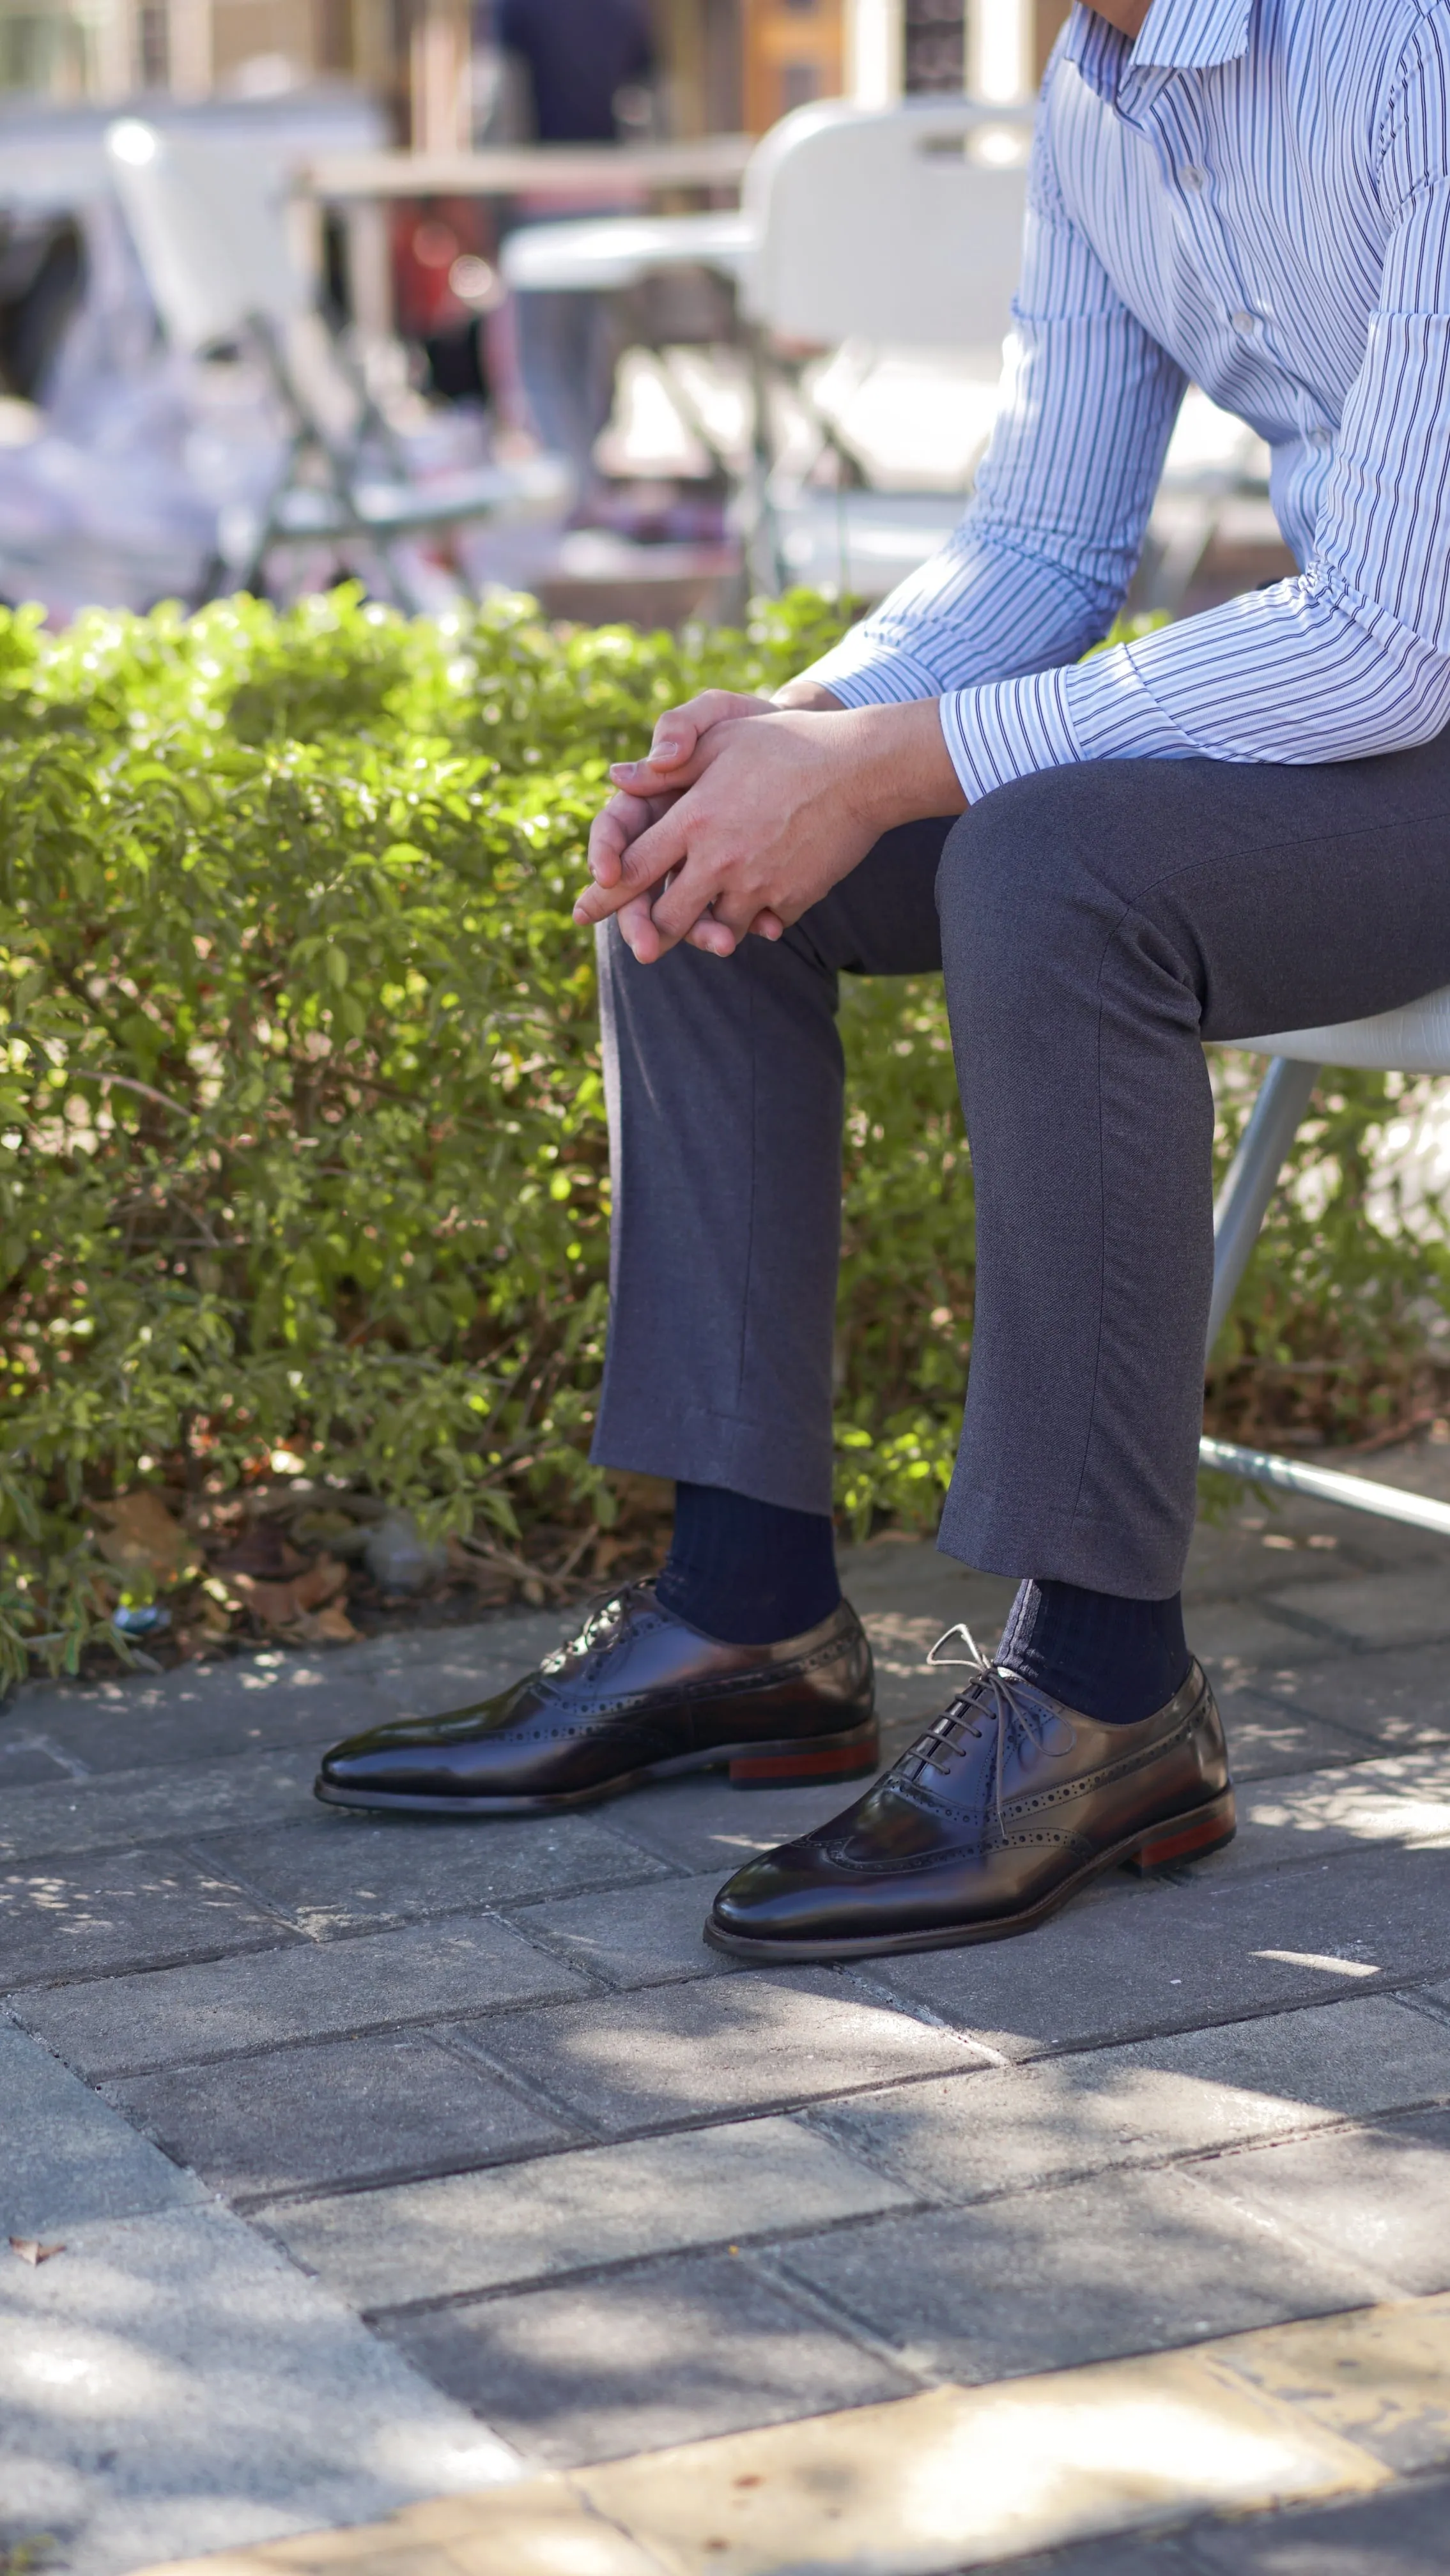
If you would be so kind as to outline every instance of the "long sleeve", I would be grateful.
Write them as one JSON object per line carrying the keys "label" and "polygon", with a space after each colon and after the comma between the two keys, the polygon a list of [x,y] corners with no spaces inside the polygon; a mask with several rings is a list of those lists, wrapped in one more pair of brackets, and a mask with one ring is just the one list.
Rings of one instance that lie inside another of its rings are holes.
{"label": "long sleeve", "polygon": [[[917,673],[916,695],[940,690],[944,736],[969,797],[1068,760],[1146,756],[1315,765],[1397,751],[1433,738],[1450,723],[1450,31],[1442,14],[1420,14],[1380,96],[1370,203],[1385,246],[1359,364],[1325,448],[1322,496],[1301,575],[1082,662],[1081,649],[1102,633],[1149,497],[1151,361],[1122,323],[1108,373],[1097,381],[1080,353],[1092,343],[1089,308],[1109,345],[1108,303],[1073,239],[1057,253],[1072,294],[1044,293],[1062,227],[1038,214],[1023,320],[1029,418],[1010,403],[989,460],[986,489],[948,554],[972,573],[952,585],[940,557],[843,647],[844,694],[906,695],[904,687],[873,688],[869,640],[878,630],[895,654],[891,673]],[[1031,552],[1041,622],[1020,641],[995,596],[993,572]],[[1114,462],[1114,391],[1136,432]],[[1266,358],[1276,355],[1273,317],[1264,327]]]}
{"label": "long sleeve", "polygon": [[1026,674],[1016,695],[983,712],[1005,775],[1075,756],[1058,705],[1060,670],[1106,634],[1131,582],[1185,378],[1115,293],[1101,261],[1065,211],[1041,134],[1034,152],[1021,280],[997,417],[971,505],[951,539],[809,673],[851,705],[940,697],[952,757],[977,765],[962,736],[962,721],[976,726],[968,701],[989,695],[972,684]]}
{"label": "long sleeve", "polygon": [[1425,21],[1414,40],[1392,108],[1378,191],[1393,225],[1362,367],[1351,390],[1309,561],[1301,577],[1243,597],[1060,675],[1061,717],[1077,758],[1204,755],[1239,762],[1326,763],[1405,749],[1435,737],[1450,721],[1450,112],[1450,75],[1444,21]]}

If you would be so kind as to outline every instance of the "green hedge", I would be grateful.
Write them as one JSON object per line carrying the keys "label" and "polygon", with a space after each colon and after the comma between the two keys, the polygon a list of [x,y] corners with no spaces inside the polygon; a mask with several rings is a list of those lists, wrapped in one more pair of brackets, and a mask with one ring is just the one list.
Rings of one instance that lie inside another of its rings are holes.
{"label": "green hedge", "polygon": [[[586,1459],[604,1325],[607,1177],[590,951],[569,920],[584,828],[612,756],[641,740],[656,709],[710,681],[768,688],[813,656],[838,627],[830,606],[804,594],[761,611],[746,634],[557,633],[519,600],[440,623],[407,623],[344,590],[280,616],[250,601],[141,619],[95,612],[54,638],[27,612],[0,617],[0,964],[9,992],[0,1080],[0,1675],[76,1659],[87,1640],[112,1633],[91,1511],[110,1496],[152,1485],[189,1497],[321,1471],[456,1531],[611,1517],[611,1492]],[[840,1361],[841,1507],[858,1528],[881,1512],[928,1520],[949,1468],[970,1334],[973,1214],[943,1010],[932,983],[851,984],[842,1005],[852,1072]],[[1383,1117],[1397,1086],[1361,1076],[1338,1087],[1304,1161],[1310,1181],[1265,1237],[1213,1384],[1218,1420],[1342,1435],[1396,1417],[1428,1379],[1427,1327],[1446,1284],[1441,1242],[1367,1228],[1365,1118]]]}

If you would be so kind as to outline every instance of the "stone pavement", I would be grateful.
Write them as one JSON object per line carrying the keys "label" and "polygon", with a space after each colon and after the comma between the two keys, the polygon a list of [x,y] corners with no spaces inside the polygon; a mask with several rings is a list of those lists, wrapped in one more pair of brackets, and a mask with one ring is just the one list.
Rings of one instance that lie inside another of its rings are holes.
{"label": "stone pavement", "polygon": [[[347,1816],[309,1799],[316,1750],[347,1728],[492,1689],[561,1633],[553,1614],[91,1686],[31,1685],[0,1718],[0,2232],[66,2248],[35,2266],[0,2252],[0,2546],[49,2531],[55,2569],[90,2576],[348,2523],[497,2484],[526,2499],[640,2456],[790,2424],[910,2424],[1009,2387],[1096,2387],[1095,2366],[1158,2353],[1156,2387],[1221,2340],[1450,2291],[1450,1563],[1443,1543],[1312,1506],[1201,1530],[1190,1580],[1191,1634],[1222,1692],[1241,1790],[1239,1839],[1224,1855],[1146,1883],[1118,1873],[1029,1939],[838,1969],[750,1971],[703,1949],[699,1928],[721,1874],[840,1803],[840,1791],[735,1792],[716,1777],[661,1786],[582,1815],[473,1824]],[[1041,2538],[828,2563],[941,2570],[1002,2556],[1071,2576],[1443,2569],[1449,2550],[1450,2383],[1438,2416],[1367,2478],[1185,2488],[1117,2521],[1172,2526],[1172,2536],[1101,2541],[1102,2514],[1050,2527],[1072,2545],[1024,2562]],[[923,1655],[955,1618],[991,1639],[1011,1588],[891,1539],[851,1553],[847,1581],[876,1643],[891,1752],[948,1692]],[[1395,1462],[1403,1481],[1450,1489],[1444,1447]],[[594,2569],[587,2556],[530,2557],[513,2545],[475,2567]],[[1244,2523],[1223,2514],[1296,2496],[1302,2503]]]}

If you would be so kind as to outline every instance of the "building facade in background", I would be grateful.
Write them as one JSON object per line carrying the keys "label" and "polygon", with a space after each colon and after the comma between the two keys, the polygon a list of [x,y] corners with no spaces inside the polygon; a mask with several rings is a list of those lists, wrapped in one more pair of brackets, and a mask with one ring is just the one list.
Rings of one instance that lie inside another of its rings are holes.
{"label": "building facade in background", "polygon": [[[194,99],[218,93],[262,95],[327,79],[354,81],[388,103],[399,139],[425,149],[454,149],[476,138],[496,98],[489,0],[0,0],[0,90],[66,101],[117,101],[158,92]],[[787,111],[819,97],[976,89],[996,99],[1022,95],[1037,77],[1071,0],[654,0],[663,67],[658,124],[678,134],[765,130]]]}

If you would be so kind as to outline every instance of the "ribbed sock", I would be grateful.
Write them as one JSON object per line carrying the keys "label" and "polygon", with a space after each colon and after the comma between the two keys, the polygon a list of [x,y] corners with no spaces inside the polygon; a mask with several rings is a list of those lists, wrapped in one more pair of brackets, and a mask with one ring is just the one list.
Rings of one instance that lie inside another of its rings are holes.
{"label": "ribbed sock", "polygon": [[1122,1598],[1056,1580],[1022,1582],[1003,1631],[996,1660],[1066,1705],[1104,1723],[1134,1723],[1154,1713],[1170,1699],[1187,1676],[1191,1660],[1184,1633],[1181,1594],[1159,1601]]}
{"label": "ribbed sock", "polygon": [[841,1598],[835,1563],[832,1519],[777,1506],[726,1489],[681,1482],[677,1485],[674,1530],[670,1554],[657,1583],[657,1598],[674,1615],[723,1643],[772,1643],[799,1634],[829,1617]]}

